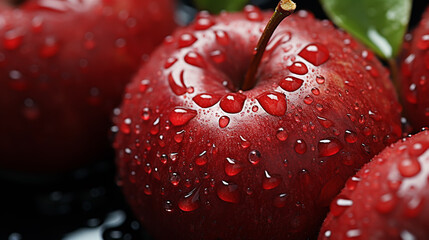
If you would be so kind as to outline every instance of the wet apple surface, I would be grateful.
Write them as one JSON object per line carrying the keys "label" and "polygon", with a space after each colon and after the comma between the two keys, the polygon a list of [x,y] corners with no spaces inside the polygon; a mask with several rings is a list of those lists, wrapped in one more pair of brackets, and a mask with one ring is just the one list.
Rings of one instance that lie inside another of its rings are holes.
{"label": "wet apple surface", "polygon": [[248,90],[240,90],[259,38],[272,12],[264,12],[253,6],[247,6],[241,14],[222,13],[218,18],[201,12],[190,26],[179,29],[158,48],[126,89],[122,105],[115,118],[117,134],[114,145],[117,150],[119,177],[126,199],[140,220],[157,239],[170,239],[177,235],[187,239],[263,239],[268,231],[273,239],[302,239],[316,235],[330,201],[342,187],[346,179],[378,152],[401,136],[400,109],[388,72],[371,52],[364,48],[347,34],[338,30],[328,21],[319,21],[309,12],[301,11],[287,18],[276,30],[265,51],[256,76],[256,85]]}

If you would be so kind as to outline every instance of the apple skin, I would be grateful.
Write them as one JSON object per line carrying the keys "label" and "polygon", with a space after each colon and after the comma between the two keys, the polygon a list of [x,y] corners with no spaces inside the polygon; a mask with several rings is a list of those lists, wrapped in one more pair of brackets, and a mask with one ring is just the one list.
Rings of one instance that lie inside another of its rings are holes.
{"label": "apple skin", "polygon": [[170,0],[118,0],[50,1],[36,0],[27,2],[16,8],[1,6],[0,11],[0,106],[0,131],[2,135],[0,142],[1,159],[0,164],[2,170],[43,174],[73,169],[96,160],[113,158],[108,134],[111,123],[112,110],[119,105],[126,84],[137,70],[145,56],[152,51],[175,26],[174,18],[174,3]]}
{"label": "apple skin", "polygon": [[192,25],[179,29],[160,46],[126,89],[122,105],[114,117],[116,137],[114,144],[117,154],[118,182],[135,214],[155,239],[304,239],[316,236],[331,201],[341,189],[345,181],[376,154],[401,135],[400,108],[388,72],[371,52],[365,49],[347,34],[334,28],[330,21],[317,21],[310,13],[302,11],[287,18],[276,30],[260,64],[257,86],[247,91],[237,91],[249,65],[253,50],[271,14],[248,5],[242,13],[222,13],[218,18],[201,13]]}
{"label": "apple skin", "polygon": [[426,239],[429,233],[429,131],[425,130],[409,138],[401,140],[385,149],[367,164],[352,178],[347,181],[346,186],[331,204],[331,211],[325,221],[319,236],[320,240],[327,239]]}
{"label": "apple skin", "polygon": [[411,124],[414,129],[417,130],[429,126],[429,98],[426,97],[429,93],[429,8],[427,8],[423,16],[421,21],[410,35],[407,35],[406,40],[404,43],[403,52],[401,56],[400,81],[400,86],[404,109],[404,114]]}

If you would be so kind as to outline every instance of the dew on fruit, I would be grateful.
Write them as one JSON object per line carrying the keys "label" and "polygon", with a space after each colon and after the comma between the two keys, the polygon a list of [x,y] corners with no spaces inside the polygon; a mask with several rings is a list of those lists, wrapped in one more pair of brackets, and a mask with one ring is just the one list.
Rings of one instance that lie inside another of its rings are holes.
{"label": "dew on fruit", "polygon": [[358,239],[361,235],[361,230],[357,229],[350,229],[352,230],[348,230],[345,235],[346,239]]}
{"label": "dew on fruit", "polygon": [[204,68],[206,65],[206,63],[203,57],[199,54],[193,51],[190,51],[190,52],[186,54],[184,58],[185,62],[193,66],[200,68]]}
{"label": "dew on fruit", "polygon": [[250,147],[251,143],[244,138],[244,137],[240,135],[239,138],[240,136],[240,144],[243,149],[245,149],[249,147]]}
{"label": "dew on fruit", "polygon": [[316,77],[316,82],[319,84],[324,84],[325,82],[325,78],[323,76],[319,75],[317,76]]}
{"label": "dew on fruit", "polygon": [[418,174],[421,170],[421,166],[418,160],[414,158],[410,159],[411,158],[404,158],[403,160],[402,158],[398,164],[398,169],[400,173],[403,177],[412,177]]}
{"label": "dew on fruit", "polygon": [[40,16],[37,16],[33,17],[31,25],[32,25],[32,31],[35,33],[40,33],[43,27],[43,18]]}
{"label": "dew on fruit", "polygon": [[179,48],[189,47],[197,41],[197,39],[193,34],[185,33],[186,34],[182,34],[179,38],[178,43]]}
{"label": "dew on fruit", "polygon": [[215,23],[212,18],[205,17],[201,17],[197,19],[195,24],[194,27],[195,30],[206,30],[213,26]]}
{"label": "dew on fruit", "polygon": [[238,93],[230,93],[226,95],[220,100],[220,106],[222,110],[228,113],[239,113],[242,109],[244,105],[246,98],[247,97],[242,94]]}
{"label": "dew on fruit", "polygon": [[359,177],[354,176],[350,178],[346,181],[345,188],[352,191],[355,190],[357,185],[361,180]]}
{"label": "dew on fruit", "polygon": [[178,85],[176,80],[174,76],[173,78],[173,73],[170,73],[168,77],[168,81],[171,89],[175,94],[179,96],[184,94],[187,93],[187,87],[185,86],[184,79],[184,72],[183,69],[180,73],[180,81],[181,85]]}
{"label": "dew on fruit", "polygon": [[150,185],[147,184],[145,185],[143,190],[144,194],[150,196],[148,195],[152,195],[152,191]]}
{"label": "dew on fruit", "polygon": [[24,105],[23,114],[26,119],[30,120],[34,120],[38,119],[40,115],[40,111],[39,109],[32,99],[28,98],[24,100]]}
{"label": "dew on fruit", "polygon": [[396,197],[389,193],[388,193],[381,196],[380,197],[377,202],[375,206],[375,208],[379,213],[384,214],[390,213],[395,207],[396,205],[397,200]]}
{"label": "dew on fruit", "polygon": [[216,41],[221,45],[225,46],[229,45],[230,41],[229,35],[224,31],[222,30],[217,30],[215,31],[214,32],[216,37]]}
{"label": "dew on fruit", "polygon": [[408,200],[403,210],[403,215],[407,217],[408,218],[414,218],[420,215],[423,211],[425,204],[425,199],[421,197],[416,195],[417,196],[412,196],[411,199]]}
{"label": "dew on fruit", "polygon": [[256,97],[256,98],[259,103],[267,113],[268,113],[275,116],[282,116],[286,113],[287,107],[286,101],[286,97],[284,94],[275,92],[266,92]]}
{"label": "dew on fruit", "polygon": [[340,151],[343,147],[342,143],[337,139],[335,138],[327,138],[319,141],[318,145],[319,155],[321,157],[325,157],[334,155]]}
{"label": "dew on fruit", "polygon": [[354,143],[356,142],[358,138],[357,139],[357,134],[354,132],[350,130],[346,130],[344,136],[345,141],[349,143]]}
{"label": "dew on fruit", "polygon": [[220,100],[221,96],[216,94],[202,93],[204,94],[199,94],[194,97],[193,96],[193,101],[199,106],[203,108],[208,108],[214,105]]}
{"label": "dew on fruit", "polygon": [[24,37],[19,31],[15,30],[9,30],[11,31],[7,31],[4,35],[3,46],[6,50],[14,50],[21,46],[23,38]]}
{"label": "dew on fruit", "polygon": [[300,56],[309,62],[316,66],[318,66],[326,62],[329,58],[329,51],[323,44],[317,43],[313,43],[308,45],[298,54]]}
{"label": "dew on fruit", "polygon": [[375,78],[379,76],[380,75],[376,68],[372,67],[374,66],[368,65],[366,67],[365,65],[365,70],[370,73],[371,76]]}
{"label": "dew on fruit", "polygon": [[253,150],[249,152],[248,157],[249,162],[254,165],[257,165],[260,161],[262,159],[261,154],[258,150]]}
{"label": "dew on fruit", "polygon": [[185,130],[183,130],[176,132],[176,134],[174,135],[174,139],[176,143],[181,143],[183,140],[185,132]]}
{"label": "dew on fruit", "polygon": [[293,92],[297,90],[303,85],[304,81],[304,80],[295,77],[289,76],[286,77],[279,82],[279,86],[286,91],[291,92]]}
{"label": "dew on fruit", "polygon": [[170,111],[169,118],[170,122],[175,126],[181,126],[186,124],[197,115],[197,111],[196,110],[178,107],[171,112]]}
{"label": "dew on fruit", "polygon": [[287,200],[287,195],[286,193],[282,193],[278,195],[274,198],[273,202],[273,206],[274,206],[278,208],[282,208],[286,206]]}
{"label": "dew on fruit", "polygon": [[150,116],[150,109],[146,107],[142,109],[141,114],[141,119],[145,121],[149,120]]}
{"label": "dew on fruit", "polygon": [[282,180],[280,175],[271,175],[266,169],[264,172],[264,177],[262,181],[262,185],[263,189],[268,190],[273,189],[280,185],[280,184]]}
{"label": "dew on fruit", "polygon": [[320,124],[325,128],[329,128],[329,127],[333,126],[333,122],[332,121],[327,119],[323,117],[317,116],[317,119]]}
{"label": "dew on fruit", "polygon": [[170,177],[170,182],[173,186],[177,186],[180,182],[181,178],[180,180],[180,176],[177,172],[173,172]]}
{"label": "dew on fruit", "polygon": [[244,168],[243,164],[239,161],[232,158],[228,158],[227,156],[225,166],[225,173],[229,176],[234,176],[240,173]]}
{"label": "dew on fruit", "polygon": [[311,91],[315,96],[318,96],[320,94],[320,90],[317,88],[312,88]]}
{"label": "dew on fruit", "polygon": [[207,153],[208,152],[204,151],[202,152],[201,152],[195,160],[195,162],[198,166],[202,166],[206,164],[208,162],[208,158]]}
{"label": "dew on fruit", "polygon": [[154,135],[158,134],[160,129],[160,119],[158,116],[157,120],[156,118],[152,125],[150,131],[151,134]]}
{"label": "dew on fruit", "polygon": [[278,140],[282,141],[286,141],[288,137],[288,135],[286,131],[282,128],[279,128],[276,133],[276,136]]}
{"label": "dew on fruit", "polygon": [[222,200],[229,203],[239,203],[240,201],[241,196],[238,185],[230,182],[225,181],[221,181],[220,185],[219,183],[216,192],[217,192],[217,196]]}
{"label": "dew on fruit", "polygon": [[261,21],[263,20],[263,16],[260,9],[256,7],[251,5],[247,5],[244,9],[244,13],[246,14],[246,18],[251,21]]}
{"label": "dew on fruit", "polygon": [[292,73],[300,75],[304,75],[304,74],[308,73],[308,69],[306,65],[303,63],[298,61],[298,62],[291,63],[293,64],[287,68],[292,72]]}
{"label": "dew on fruit", "polygon": [[252,111],[255,112],[257,112],[259,109],[259,107],[255,105],[255,106],[252,107]]}
{"label": "dew on fruit", "polygon": [[215,50],[210,53],[210,56],[213,61],[218,64],[225,62],[226,58],[226,57],[225,53],[219,50]]}
{"label": "dew on fruit", "polygon": [[223,116],[219,118],[219,127],[223,128],[227,127],[230,121],[230,118],[227,116]]}
{"label": "dew on fruit", "polygon": [[336,217],[340,216],[347,208],[353,205],[353,201],[346,197],[342,195],[340,195],[333,200],[330,205],[330,210],[333,216],[334,215]]}
{"label": "dew on fruit", "polygon": [[429,49],[429,34],[426,34],[422,36],[417,42],[417,47],[422,50],[426,50]]}
{"label": "dew on fruit", "polygon": [[168,200],[164,202],[164,210],[167,212],[173,212],[173,205],[171,201]]}
{"label": "dew on fruit", "polygon": [[125,134],[130,134],[131,130],[131,127],[130,126],[132,122],[131,118],[125,118],[123,122],[120,127],[120,131]]}
{"label": "dew on fruit", "polygon": [[296,140],[294,147],[295,152],[299,154],[304,154],[307,150],[307,145],[305,141],[301,139],[297,139],[299,140]]}
{"label": "dew on fruit", "polygon": [[169,57],[166,61],[164,65],[164,68],[167,69],[171,67],[173,65],[178,61],[178,59],[174,57]]}
{"label": "dew on fruit", "polygon": [[308,95],[304,98],[304,103],[308,105],[312,104],[314,100],[312,96]]}
{"label": "dew on fruit", "polygon": [[198,207],[199,209],[199,194],[197,188],[194,188],[188,193],[181,197],[178,203],[179,208],[183,211],[188,212],[196,210]]}

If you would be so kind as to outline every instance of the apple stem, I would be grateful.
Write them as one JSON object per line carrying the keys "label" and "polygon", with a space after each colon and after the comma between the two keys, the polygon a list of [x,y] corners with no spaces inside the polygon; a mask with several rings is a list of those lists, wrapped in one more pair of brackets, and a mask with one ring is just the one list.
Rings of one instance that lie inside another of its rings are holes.
{"label": "apple stem", "polygon": [[277,27],[282,21],[284,19],[288,16],[292,14],[296,8],[296,4],[290,0],[280,0],[275,10],[263,32],[255,49],[255,52],[253,56],[251,61],[250,66],[247,72],[241,89],[244,90],[248,90],[252,88],[256,85],[256,74],[264,52],[269,41],[274,32]]}

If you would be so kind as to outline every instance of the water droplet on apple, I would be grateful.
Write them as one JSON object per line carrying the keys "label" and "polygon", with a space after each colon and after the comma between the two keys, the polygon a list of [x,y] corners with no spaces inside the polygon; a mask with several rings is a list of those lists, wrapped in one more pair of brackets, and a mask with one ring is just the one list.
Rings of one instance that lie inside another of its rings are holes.
{"label": "water droplet on apple", "polygon": [[318,66],[326,62],[329,58],[329,51],[323,44],[317,43],[314,43],[307,45],[298,55],[302,57],[309,62],[316,66]]}
{"label": "water droplet on apple", "polygon": [[223,63],[225,61],[226,57],[225,53],[219,50],[215,50],[210,53],[210,56],[213,61],[218,64]]}
{"label": "water droplet on apple", "polygon": [[197,189],[195,187],[193,190],[181,197],[178,203],[179,208],[183,211],[188,212],[196,210],[199,206],[199,194]]}
{"label": "water droplet on apple", "polygon": [[230,121],[230,118],[226,116],[223,116],[219,118],[219,125],[222,129],[223,128],[227,127]]}
{"label": "water droplet on apple", "polygon": [[44,22],[42,17],[38,15],[34,17],[33,17],[31,25],[32,25],[32,31],[35,33],[40,33],[42,31],[43,25]]}
{"label": "water droplet on apple", "polygon": [[172,205],[171,201],[168,201],[168,200],[164,202],[164,209],[165,211],[171,213],[169,212],[173,212],[173,203]]}
{"label": "water droplet on apple", "polygon": [[280,185],[280,184],[282,180],[280,175],[271,175],[266,169],[264,172],[264,177],[262,181],[262,185],[263,189],[268,190],[273,189]]}
{"label": "water droplet on apple", "polygon": [[304,80],[295,77],[289,76],[286,77],[279,82],[279,86],[286,91],[291,92],[293,92],[297,90],[303,85],[304,81]]}
{"label": "water droplet on apple", "polygon": [[182,84],[180,85],[176,82],[179,82],[173,77],[173,73],[171,72],[168,77],[169,84],[171,89],[175,94],[179,96],[187,93],[187,88],[184,82],[184,71],[182,70],[180,74],[180,81],[178,81]]}
{"label": "water droplet on apple", "polygon": [[371,76],[375,78],[378,77],[379,77],[380,74],[379,73],[377,69],[370,65],[366,65],[368,66],[365,66],[365,70],[370,73]]}
{"label": "water droplet on apple", "polygon": [[260,9],[256,7],[251,5],[247,5],[244,9],[244,13],[246,14],[246,18],[251,21],[261,21],[263,20],[263,16]]}
{"label": "water droplet on apple", "polygon": [[152,195],[152,191],[150,185],[147,184],[145,185],[143,190],[144,194],[149,196]]}
{"label": "water droplet on apple", "polygon": [[422,36],[417,42],[417,47],[422,50],[426,50],[429,49],[429,34],[426,34]]}
{"label": "water droplet on apple", "polygon": [[346,197],[342,195],[341,195],[337,197],[331,202],[330,207],[331,214],[336,217],[340,216],[347,208],[353,205],[353,201]]}
{"label": "water droplet on apple", "polygon": [[320,90],[317,88],[312,88],[311,91],[314,95],[318,96],[320,94]]}
{"label": "water droplet on apple", "polygon": [[170,182],[173,186],[177,186],[180,182],[180,177],[178,173],[174,172],[173,172],[170,177]]}
{"label": "water droplet on apple", "polygon": [[204,94],[199,94],[194,97],[193,96],[193,101],[199,106],[203,108],[207,108],[210,107],[214,105],[220,100],[221,96],[216,94],[202,93]]}
{"label": "water droplet on apple", "polygon": [[84,39],[84,43],[83,45],[85,49],[90,50],[94,49],[95,47],[94,34],[91,32],[87,32],[86,34],[85,32]]}
{"label": "water droplet on apple", "polygon": [[421,166],[418,160],[413,158],[414,159],[407,158],[405,158],[401,160],[398,165],[398,169],[400,173],[403,177],[412,177],[418,174],[421,170]]}
{"label": "water droplet on apple", "polygon": [[164,68],[167,69],[171,67],[173,65],[178,61],[178,59],[174,57],[169,57],[166,61],[164,65]]}
{"label": "water droplet on apple", "polygon": [[282,128],[279,128],[276,133],[276,136],[278,140],[282,141],[286,141],[288,137],[288,135],[286,131]]}
{"label": "water droplet on apple", "polygon": [[396,203],[397,201],[395,196],[389,193],[382,195],[378,200],[375,207],[378,212],[384,214],[386,214],[392,211],[396,205]]}
{"label": "water droplet on apple", "polygon": [[256,97],[256,98],[259,103],[267,113],[268,113],[275,116],[282,116],[286,113],[287,107],[286,101],[286,97],[284,94],[275,92],[266,92]]}
{"label": "water droplet on apple", "polygon": [[318,121],[323,127],[328,128],[332,126],[333,126],[333,122],[332,121],[327,119],[323,117],[317,116],[317,119]]}
{"label": "water droplet on apple", "polygon": [[206,30],[215,25],[215,23],[213,19],[209,17],[199,17],[196,21],[195,26],[194,24],[194,29],[197,30]]}
{"label": "water droplet on apple", "polygon": [[244,167],[242,163],[240,161],[230,158],[227,157],[226,159],[225,168],[225,173],[229,176],[234,176],[238,174],[242,171]]}
{"label": "water droplet on apple", "polygon": [[204,58],[199,54],[193,51],[188,52],[184,58],[185,62],[196,67],[203,68],[205,68],[206,64]]}
{"label": "water droplet on apple", "polygon": [[220,100],[220,106],[222,110],[228,113],[237,113],[241,111],[244,105],[246,98],[247,97],[242,94],[238,93],[230,93],[226,95]]}
{"label": "water droplet on apple", "polygon": [[345,133],[344,138],[346,142],[351,143],[355,143],[357,140],[357,134],[355,132],[348,130],[346,130]]}
{"label": "water droplet on apple", "polygon": [[274,198],[273,203],[273,205],[278,208],[282,208],[286,206],[287,200],[287,195],[286,193],[282,193],[278,195]]}
{"label": "water droplet on apple", "polygon": [[240,144],[243,149],[245,149],[249,147],[250,147],[251,143],[244,138],[244,137],[240,135],[239,138],[240,136]]}
{"label": "water droplet on apple", "polygon": [[325,78],[323,76],[319,75],[317,76],[316,77],[316,82],[319,84],[324,84],[325,82]]}
{"label": "water droplet on apple", "polygon": [[307,150],[307,145],[305,141],[301,139],[297,139],[299,140],[296,140],[294,147],[295,152],[299,154],[304,154]]}
{"label": "water droplet on apple", "polygon": [[312,96],[308,95],[304,98],[304,103],[308,105],[312,104],[314,100]]}
{"label": "water droplet on apple", "polygon": [[28,98],[26,100],[25,98],[24,105],[23,114],[26,119],[31,120],[35,120],[39,118],[40,116],[40,111],[38,107],[32,99]]}
{"label": "water droplet on apple", "polygon": [[219,44],[225,46],[229,45],[230,40],[229,36],[225,31],[221,30],[217,30],[213,33],[215,33],[216,39]]}
{"label": "water droplet on apple", "polygon": [[221,181],[217,188],[217,196],[222,200],[226,202],[233,203],[239,203],[241,198],[238,185],[230,182],[225,181]]}
{"label": "water droplet on apple", "polygon": [[160,119],[158,116],[157,120],[156,118],[152,125],[150,131],[151,134],[154,135],[158,134],[160,129]]}
{"label": "water droplet on apple", "polygon": [[208,162],[208,158],[207,153],[208,152],[204,151],[202,152],[201,152],[195,160],[195,162],[198,166],[202,166],[206,164]]}
{"label": "water droplet on apple", "polygon": [[261,153],[257,150],[254,150],[250,151],[248,155],[248,159],[251,164],[255,165],[259,163],[261,159]]}
{"label": "water droplet on apple", "polygon": [[357,185],[361,180],[359,177],[354,176],[350,178],[346,181],[345,188],[352,191],[355,190]]}
{"label": "water droplet on apple", "polygon": [[334,138],[327,138],[319,141],[318,145],[319,155],[321,157],[325,157],[334,155],[340,151],[343,147],[341,142],[338,139]]}
{"label": "water droplet on apple", "polygon": [[169,119],[171,123],[175,126],[181,126],[186,124],[197,115],[197,111],[196,110],[178,107],[171,112],[170,111]]}
{"label": "water droplet on apple", "polygon": [[403,215],[407,217],[408,218],[414,218],[418,216],[422,213],[426,202],[424,198],[420,196],[414,195],[416,196],[412,196],[411,199],[408,200],[403,210]]}
{"label": "water droplet on apple", "polygon": [[186,34],[182,34],[179,38],[178,43],[179,48],[189,47],[190,46],[197,41],[197,39],[193,34],[185,33]]}
{"label": "water droplet on apple", "polygon": [[176,132],[176,133],[174,137],[175,142],[177,143],[181,143],[183,140],[185,132],[185,130],[183,130]]}
{"label": "water droplet on apple", "polygon": [[300,62],[295,62],[290,66],[288,68],[292,73],[300,75],[304,75],[304,74],[308,73],[308,69],[306,65],[304,63]]}
{"label": "water droplet on apple", "polygon": [[120,131],[125,134],[130,134],[131,130],[131,127],[130,126],[132,122],[131,118],[125,118],[120,127]]}
{"label": "water droplet on apple", "polygon": [[55,56],[59,50],[59,44],[55,38],[53,37],[48,37],[47,39],[46,37],[44,44],[41,49],[39,55],[43,58],[49,58]]}
{"label": "water droplet on apple", "polygon": [[24,36],[17,30],[9,30],[11,31],[7,31],[4,35],[3,45],[6,50],[14,50],[18,48],[21,44]]}

